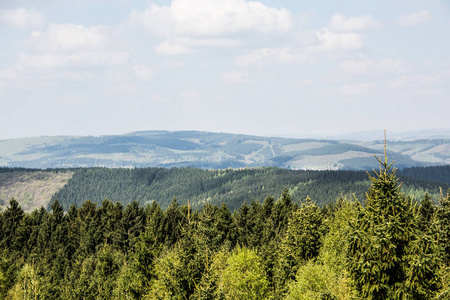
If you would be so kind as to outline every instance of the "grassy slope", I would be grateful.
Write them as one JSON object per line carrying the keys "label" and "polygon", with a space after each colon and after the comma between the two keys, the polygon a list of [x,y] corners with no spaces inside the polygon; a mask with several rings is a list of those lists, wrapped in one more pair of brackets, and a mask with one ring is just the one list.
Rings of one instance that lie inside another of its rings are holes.
{"label": "grassy slope", "polygon": [[4,209],[9,202],[10,199],[14,197],[25,211],[31,211],[42,206],[46,208],[52,196],[52,195],[62,188],[69,180],[73,176],[73,172],[69,171],[60,172],[36,171],[18,171],[14,172],[8,172],[0,173],[0,208]]}

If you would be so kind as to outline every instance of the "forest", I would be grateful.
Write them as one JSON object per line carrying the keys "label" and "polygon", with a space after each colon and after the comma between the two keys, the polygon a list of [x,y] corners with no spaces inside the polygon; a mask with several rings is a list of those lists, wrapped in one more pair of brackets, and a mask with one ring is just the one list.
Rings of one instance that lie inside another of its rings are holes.
{"label": "forest", "polygon": [[288,189],[281,190],[278,198],[268,196],[261,202],[253,200],[231,211],[225,203],[218,205],[205,202],[201,208],[193,209],[189,202],[181,205],[175,197],[164,210],[157,202],[149,202],[144,206],[135,201],[125,205],[105,199],[99,204],[88,200],[77,206],[72,204],[65,213],[63,205],[56,199],[52,202],[50,211],[42,208],[26,214],[16,200],[11,199],[7,208],[0,213],[0,299],[446,299],[450,298],[450,188],[446,193],[441,190],[436,200],[426,193],[419,202],[405,195],[393,164],[380,161],[380,170],[369,176],[370,184],[363,199],[352,195],[343,195],[330,203],[319,206],[314,198],[293,199]]}
{"label": "forest", "polygon": [[[52,200],[58,199],[64,210],[68,210],[71,204],[79,206],[88,199],[99,204],[106,198],[114,202],[118,201],[125,205],[135,200],[143,206],[155,200],[165,210],[170,204],[172,199],[176,197],[180,204],[187,204],[188,199],[193,209],[201,209],[206,202],[218,206],[225,202],[231,211],[238,209],[244,202],[250,203],[253,198],[260,203],[267,197],[277,195],[286,187],[293,198],[304,199],[309,196],[320,206],[327,204],[344,194],[353,194],[361,200],[370,185],[367,172],[342,170],[335,171],[291,170],[270,167],[235,169],[207,170],[182,167],[184,168],[135,168],[131,169],[103,168],[86,168],[74,169],[74,175],[65,186],[53,195]],[[402,178],[404,191],[407,195],[422,198],[426,191],[436,198],[439,194],[439,186],[445,190],[450,188],[450,166],[425,167],[410,168],[399,170],[399,174]],[[63,169],[49,169],[54,172],[63,172]],[[48,209],[52,209],[50,203]]]}

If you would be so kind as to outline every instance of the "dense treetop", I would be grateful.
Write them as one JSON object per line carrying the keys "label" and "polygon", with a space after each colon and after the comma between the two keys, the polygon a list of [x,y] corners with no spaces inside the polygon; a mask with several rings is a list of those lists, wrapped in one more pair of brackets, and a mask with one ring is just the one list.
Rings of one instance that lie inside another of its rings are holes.
{"label": "dense treetop", "polygon": [[[450,296],[448,243],[450,234],[450,190],[433,199],[427,194],[417,203],[402,192],[399,181],[390,165],[384,164],[379,173],[372,173],[365,197],[357,200],[343,196],[326,205],[318,206],[314,197],[298,198],[286,188],[279,191],[276,198],[266,197],[262,202],[250,199],[231,211],[226,204],[215,205],[207,202],[197,209],[173,198],[164,210],[155,201],[142,205],[135,201],[124,204],[104,199],[100,204],[87,200],[78,205],[70,205],[66,213],[58,199],[53,202],[49,211],[42,208],[26,214],[15,199],[10,199],[8,208],[0,213],[0,298],[5,299],[356,299],[444,299]],[[144,173],[142,177],[135,179],[155,183],[158,177],[168,176],[174,170],[136,170]],[[277,169],[243,170],[251,178],[252,172],[281,172]],[[225,171],[207,171],[219,178],[232,176]],[[132,176],[134,170],[119,170],[128,176]],[[104,169],[86,170],[106,174]],[[199,170],[183,169],[188,175]]]}

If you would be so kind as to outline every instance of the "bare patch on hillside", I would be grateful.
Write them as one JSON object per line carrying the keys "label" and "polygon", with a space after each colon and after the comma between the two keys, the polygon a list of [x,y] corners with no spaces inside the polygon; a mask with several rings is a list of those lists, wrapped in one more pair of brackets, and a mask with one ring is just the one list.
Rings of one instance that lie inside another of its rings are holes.
{"label": "bare patch on hillside", "polygon": [[46,208],[51,199],[52,195],[56,193],[60,189],[72,178],[73,172],[69,171],[54,173],[55,172],[38,171],[34,172],[22,172],[0,173],[0,208],[5,209],[8,204],[10,199],[14,197],[18,201],[20,205],[26,212],[30,212],[33,210],[42,206]]}

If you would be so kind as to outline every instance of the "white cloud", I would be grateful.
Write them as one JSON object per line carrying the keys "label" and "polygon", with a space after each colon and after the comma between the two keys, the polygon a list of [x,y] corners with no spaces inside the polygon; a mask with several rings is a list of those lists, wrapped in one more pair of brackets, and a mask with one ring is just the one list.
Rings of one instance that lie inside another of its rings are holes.
{"label": "white cloud", "polygon": [[369,15],[361,16],[362,17],[347,18],[340,14],[335,14],[332,18],[329,26],[330,30],[335,31],[351,32],[356,31],[362,31],[381,28],[381,24],[376,21]]}
{"label": "white cloud", "polygon": [[200,95],[198,91],[192,90],[184,90],[179,93],[180,98],[187,100],[193,100],[198,99]]}
{"label": "white cloud", "polygon": [[308,54],[303,51],[299,51],[290,46],[274,48],[264,48],[258,49],[246,55],[243,55],[236,58],[235,63],[240,67],[248,67],[254,65],[264,65],[272,63],[303,63],[308,61]]}
{"label": "white cloud", "polygon": [[179,96],[181,100],[179,103],[183,108],[183,109],[187,109],[205,107],[206,103],[201,99],[200,94],[198,91],[194,90],[183,90],[179,92]]}
{"label": "white cloud", "polygon": [[58,102],[61,103],[71,105],[75,104],[79,104],[88,103],[88,99],[86,97],[73,95],[65,95],[63,96],[58,98]]}
{"label": "white cloud", "polygon": [[130,24],[142,25],[154,33],[163,36],[171,35],[186,36],[205,36],[220,35],[245,31],[254,31],[263,33],[274,32],[287,32],[291,27],[291,13],[287,10],[268,7],[259,2],[248,2],[244,0],[173,0],[170,6],[161,6],[153,4],[151,7],[143,12],[133,12],[130,17]]}
{"label": "white cloud", "polygon": [[17,71],[13,69],[0,69],[0,80],[12,80],[16,78],[17,76]]}
{"label": "white cloud", "polygon": [[296,47],[291,45],[283,47],[269,48],[260,48],[248,54],[239,56],[235,59],[235,63],[241,67],[246,67],[254,65],[263,65],[271,63],[290,63],[303,64],[338,56],[345,53],[358,51],[362,49],[364,45],[364,34],[356,31],[378,28],[380,25],[369,16],[365,16],[358,18],[346,18],[338,14],[334,15],[330,23],[334,30],[327,28],[323,28],[320,30],[308,32],[302,32],[297,39],[300,45]]}
{"label": "white cloud", "polygon": [[338,91],[341,95],[348,96],[348,97],[359,96],[368,94],[371,90],[372,88],[372,84],[366,83],[362,83],[360,84],[346,85],[339,88]]}
{"label": "white cloud", "polygon": [[156,70],[155,70],[144,65],[133,65],[131,68],[132,71],[136,78],[141,81],[148,81],[152,79],[154,77]]}
{"label": "white cloud", "polygon": [[423,87],[430,86],[442,83],[442,76],[438,74],[439,75],[418,75],[406,76],[402,76],[394,80],[388,84],[388,87],[396,89],[415,88],[422,86]]}
{"label": "white cloud", "polygon": [[365,74],[382,75],[388,73],[400,73],[408,71],[411,69],[411,65],[400,60],[384,59],[379,61],[369,60],[363,60],[357,61],[351,60],[347,60],[341,63],[341,69],[350,73],[357,74]]}
{"label": "white cloud", "polygon": [[243,83],[248,81],[249,77],[249,75],[247,71],[230,71],[232,72],[227,72],[222,74],[220,77],[220,82],[227,83]]}
{"label": "white cloud", "polygon": [[408,15],[404,15],[400,16],[397,22],[399,26],[414,26],[422,24],[427,22],[431,20],[432,17],[430,11],[426,10],[422,10]]}
{"label": "white cloud", "polygon": [[139,87],[137,85],[128,83],[122,83],[124,84],[119,84],[111,86],[110,91],[108,91],[112,94],[121,94],[128,95],[135,94],[139,91]]}
{"label": "white cloud", "polygon": [[87,27],[71,24],[50,24],[45,31],[34,31],[25,43],[32,51],[29,53],[20,53],[18,57],[18,66],[21,68],[44,69],[67,68],[83,68],[101,65],[117,66],[127,64],[129,53],[125,51],[115,50],[111,50],[113,46],[104,27],[97,26]]}
{"label": "white cloud", "polygon": [[99,26],[89,27],[84,27],[80,25],[68,24],[50,24],[46,31],[34,31],[28,41],[28,44],[37,50],[42,51],[61,52],[65,52],[83,49],[96,49],[104,47],[108,44],[108,39],[107,35],[104,31],[104,28]]}
{"label": "white cloud", "polygon": [[272,63],[294,63],[299,64],[310,63],[319,60],[327,59],[327,54],[333,54],[347,52],[353,52],[359,50],[363,47],[363,34],[353,33],[332,32],[327,28],[325,28],[315,33],[315,42],[305,47],[294,47],[290,45],[289,46],[273,48],[264,48],[258,49],[246,55],[243,55],[236,58],[235,63],[240,67],[248,67],[254,65],[264,65]]}
{"label": "white cloud", "polygon": [[303,79],[301,80],[293,81],[284,83],[283,87],[284,86],[287,88],[296,88],[294,89],[303,88],[310,86],[314,83],[314,81],[310,79]]}
{"label": "white cloud", "polygon": [[6,87],[6,82],[4,82],[0,81],[0,93],[1,95]]}
{"label": "white cloud", "polygon": [[218,38],[196,39],[185,37],[170,37],[160,43],[155,49],[156,54],[170,55],[174,55],[187,54],[193,52],[196,47],[235,47],[239,45],[238,41],[230,39]]}
{"label": "white cloud", "polygon": [[24,8],[13,9],[15,10],[0,9],[0,24],[3,24],[16,27],[18,28],[39,27],[43,25],[45,21],[45,17],[40,13],[35,11],[31,11]]}
{"label": "white cloud", "polygon": [[70,54],[50,53],[36,55],[32,55],[24,53],[19,54],[19,67],[24,68],[44,69],[65,68],[90,67],[94,65],[110,65],[114,66],[127,64],[128,58],[128,53],[119,51],[114,52],[98,51],[99,52],[91,51],[82,51]]}
{"label": "white cloud", "polygon": [[345,51],[343,52],[351,51],[355,51],[360,50],[363,46],[363,35],[356,33],[339,33],[331,31],[327,28],[325,28],[317,32],[317,38],[319,42],[318,46],[314,46],[309,50],[316,51],[338,52]]}
{"label": "white cloud", "polygon": [[170,55],[178,55],[191,53],[193,50],[188,46],[182,43],[178,42],[174,42],[170,39],[167,39],[159,44],[155,49],[155,53],[157,54]]}
{"label": "white cloud", "polygon": [[156,94],[151,97],[150,102],[153,103],[157,104],[158,103],[163,104],[172,102],[172,98],[169,96],[161,96],[160,94]]}

